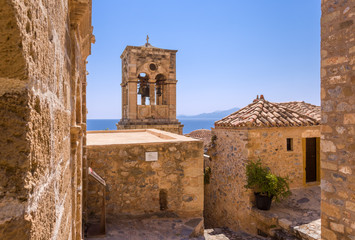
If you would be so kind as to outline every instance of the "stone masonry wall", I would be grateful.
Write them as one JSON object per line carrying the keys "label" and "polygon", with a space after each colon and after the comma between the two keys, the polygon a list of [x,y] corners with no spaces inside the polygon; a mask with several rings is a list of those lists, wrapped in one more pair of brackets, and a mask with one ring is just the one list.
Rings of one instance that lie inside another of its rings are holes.
{"label": "stone masonry wall", "polygon": [[323,124],[322,131],[321,147],[322,187],[321,217],[322,223],[322,239],[329,240],[338,239],[351,240],[355,239],[355,165],[354,161],[355,157],[355,45],[355,0],[341,0],[337,1],[329,0],[322,0],[321,32],[322,36],[321,49],[321,90],[322,120]]}
{"label": "stone masonry wall", "polygon": [[205,222],[207,227],[228,227],[235,230],[243,229],[250,232],[252,227],[250,226],[249,213],[251,209],[251,199],[252,195],[251,191],[247,191],[242,187],[246,184],[245,177],[245,167],[248,157],[248,152],[247,148],[248,140],[248,131],[244,130],[236,130],[212,129],[212,136],[216,135],[216,140],[212,142],[212,147],[208,153],[211,156],[211,160],[206,160],[205,167],[211,167],[211,174],[210,183],[205,185],[205,193],[204,214]]}
{"label": "stone masonry wall", "polygon": [[[85,59],[90,53],[92,31],[91,24],[91,0],[81,1],[81,6],[72,1],[40,1],[0,0],[0,173],[3,177],[0,181],[0,239],[82,239],[81,205],[82,153],[82,143],[85,138],[81,130],[85,123],[82,109],[86,109],[83,94],[86,80]],[[79,29],[83,22],[91,26],[83,30]],[[88,38],[89,44],[85,44]]]}
{"label": "stone masonry wall", "polygon": [[[203,211],[203,147],[201,141],[188,141],[186,142],[160,143],[130,144],[95,146],[88,146],[88,164],[97,173],[105,179],[107,185],[106,192],[107,196],[106,209],[109,218],[114,218],[120,216],[131,216],[163,213],[160,208],[159,194],[161,190],[167,191],[167,208],[164,212],[171,212],[176,214],[180,217],[202,217]],[[89,218],[96,218],[100,212],[102,191],[98,185],[90,184],[88,201],[89,211]],[[145,152],[158,152],[158,161],[150,162],[145,161]]]}
{"label": "stone masonry wall", "polygon": [[[228,227],[234,230],[243,230],[255,234],[257,233],[257,223],[250,213],[254,200],[253,192],[244,188],[246,183],[245,166],[248,160],[256,160],[260,157],[263,163],[270,168],[273,173],[283,176],[288,175],[293,182],[289,185],[294,188],[303,187],[303,161],[302,138],[313,137],[320,137],[320,126],[313,127],[291,128],[281,128],[239,129],[230,129],[216,128],[212,130],[212,136],[216,137],[208,153],[212,160],[205,160],[205,168],[210,166],[211,170],[210,184],[205,184],[205,191],[204,216],[207,227]],[[293,152],[287,152],[286,150],[286,138],[293,138]]]}
{"label": "stone masonry wall", "polygon": [[[291,181],[290,188],[298,188],[304,186],[304,171],[302,139],[309,138],[320,137],[320,126],[314,126],[312,127],[296,127],[274,128],[262,128],[249,130],[248,155],[248,159],[253,160],[261,159],[264,164],[269,167],[274,174],[284,176],[289,176]],[[293,151],[287,151],[287,145],[286,138],[293,138]]]}

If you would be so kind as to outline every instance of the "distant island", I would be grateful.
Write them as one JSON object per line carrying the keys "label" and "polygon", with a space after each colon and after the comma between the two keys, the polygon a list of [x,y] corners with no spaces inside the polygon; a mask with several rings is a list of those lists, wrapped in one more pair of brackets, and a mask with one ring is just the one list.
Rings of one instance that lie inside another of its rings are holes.
{"label": "distant island", "polygon": [[[196,115],[178,115],[177,117],[184,126],[183,133],[186,134],[198,129],[206,129],[210,130],[214,126],[214,122],[221,119],[240,109],[238,108],[232,108],[232,109],[220,111],[216,111],[209,113],[204,113]],[[121,119],[87,119],[87,131],[98,130],[116,130],[117,128],[116,124]]]}
{"label": "distant island", "polygon": [[215,111],[210,113],[203,113],[196,115],[178,115],[177,118],[180,119],[214,119],[218,120],[223,118],[234,112],[235,112],[240,109],[238,108],[233,108],[231,109],[219,111]]}

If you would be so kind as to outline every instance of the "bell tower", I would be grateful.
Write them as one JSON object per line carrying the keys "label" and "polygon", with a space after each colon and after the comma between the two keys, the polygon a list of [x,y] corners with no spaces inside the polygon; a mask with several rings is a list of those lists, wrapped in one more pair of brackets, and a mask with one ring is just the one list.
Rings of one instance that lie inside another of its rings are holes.
{"label": "bell tower", "polygon": [[127,46],[121,55],[122,65],[122,81],[121,85],[122,91],[122,118],[117,125],[117,129],[146,129],[151,128],[158,129],[178,134],[182,134],[183,125],[176,119],[176,54],[177,50],[168,50],[154,47],[148,42],[149,38],[147,35],[147,43],[142,46]]}

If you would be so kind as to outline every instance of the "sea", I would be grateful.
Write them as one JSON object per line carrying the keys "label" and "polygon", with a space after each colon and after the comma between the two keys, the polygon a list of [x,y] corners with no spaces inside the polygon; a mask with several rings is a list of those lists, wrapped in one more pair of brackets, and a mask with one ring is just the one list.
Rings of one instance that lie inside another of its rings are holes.
{"label": "sea", "polygon": [[[186,134],[198,129],[206,129],[210,130],[214,125],[215,120],[216,121],[220,119],[210,118],[189,118],[187,119],[179,119],[179,120],[184,126],[183,130],[183,134]],[[117,130],[116,123],[118,123],[119,119],[88,119],[87,122],[87,129],[88,131],[95,130]]]}

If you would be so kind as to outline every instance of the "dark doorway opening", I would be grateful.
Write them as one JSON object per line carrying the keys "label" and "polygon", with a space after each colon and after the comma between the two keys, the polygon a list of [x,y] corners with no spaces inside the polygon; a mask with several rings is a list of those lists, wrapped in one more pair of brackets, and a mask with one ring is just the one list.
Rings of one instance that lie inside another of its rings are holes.
{"label": "dark doorway opening", "polygon": [[317,165],[317,138],[306,138],[306,183],[311,182],[317,181],[317,170],[318,172]]}
{"label": "dark doorway opening", "polygon": [[161,189],[159,193],[159,197],[160,209],[162,211],[167,210],[168,207],[166,206],[168,205],[167,198],[167,190],[163,189]]}

